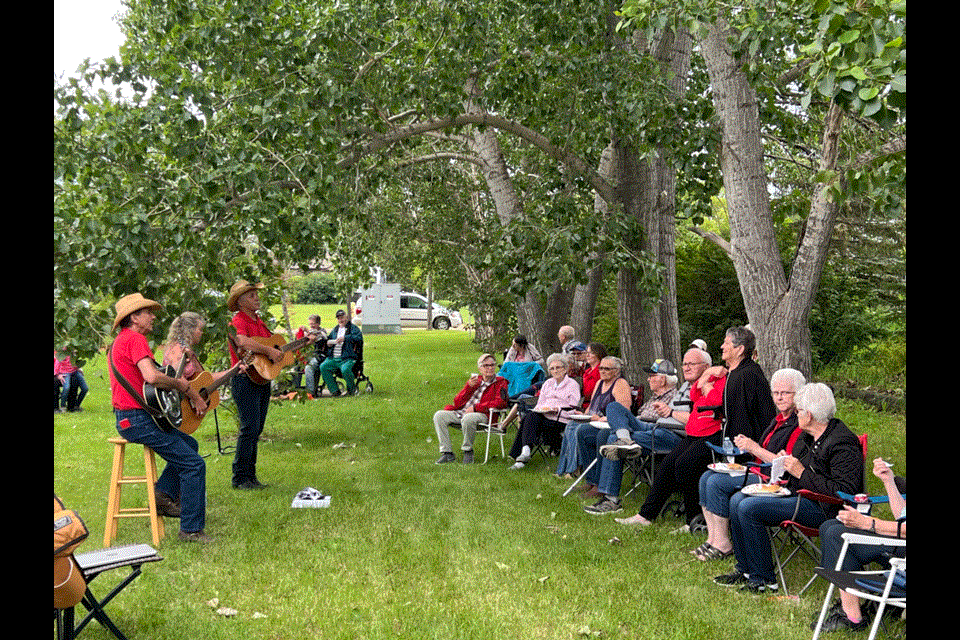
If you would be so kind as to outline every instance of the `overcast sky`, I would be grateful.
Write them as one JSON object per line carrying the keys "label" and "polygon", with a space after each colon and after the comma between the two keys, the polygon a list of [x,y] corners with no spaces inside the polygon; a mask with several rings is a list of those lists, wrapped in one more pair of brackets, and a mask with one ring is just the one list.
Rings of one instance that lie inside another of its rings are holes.
{"label": "overcast sky", "polygon": [[122,37],[119,29],[112,17],[123,9],[120,0],[54,0],[54,75],[72,75],[83,59],[89,57],[95,60],[100,60],[118,53]]}

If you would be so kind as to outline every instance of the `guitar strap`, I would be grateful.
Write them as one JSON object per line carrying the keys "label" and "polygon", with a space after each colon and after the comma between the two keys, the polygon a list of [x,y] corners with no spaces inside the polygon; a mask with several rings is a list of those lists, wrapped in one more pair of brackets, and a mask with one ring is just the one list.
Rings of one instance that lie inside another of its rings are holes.
{"label": "guitar strap", "polygon": [[143,409],[149,413],[153,418],[162,418],[163,414],[159,411],[147,405],[147,404],[141,393],[136,391],[128,381],[120,373],[115,366],[112,357],[112,352],[113,342],[107,350],[108,360],[110,364],[112,372],[119,383],[124,387]]}

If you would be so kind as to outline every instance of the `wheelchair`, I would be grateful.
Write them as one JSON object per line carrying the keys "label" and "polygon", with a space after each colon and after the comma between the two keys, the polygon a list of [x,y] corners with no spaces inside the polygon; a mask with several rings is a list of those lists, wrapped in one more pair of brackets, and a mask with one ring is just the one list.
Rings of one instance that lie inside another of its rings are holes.
{"label": "wheelchair", "polygon": [[[374,390],[374,386],[369,377],[365,374],[364,367],[364,360],[363,356],[364,346],[362,342],[357,346],[357,358],[354,362],[352,369],[357,391],[357,393],[367,393],[372,394]],[[316,386],[316,390],[309,390],[315,398],[320,397],[325,387],[325,383],[319,373],[319,367],[326,358],[325,353],[317,366],[317,373],[315,377]],[[338,369],[333,372],[338,386],[337,392],[342,395],[346,390],[346,385],[341,371]]]}

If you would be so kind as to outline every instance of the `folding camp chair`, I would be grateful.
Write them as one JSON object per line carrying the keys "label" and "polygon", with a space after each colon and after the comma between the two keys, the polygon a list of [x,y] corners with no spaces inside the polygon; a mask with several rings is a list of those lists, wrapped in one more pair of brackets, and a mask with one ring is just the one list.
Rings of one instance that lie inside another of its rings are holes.
{"label": "folding camp chair", "polygon": [[[91,620],[95,619],[114,634],[118,640],[126,640],[126,637],[109,617],[104,610],[108,603],[141,574],[143,564],[163,560],[155,549],[145,544],[135,544],[108,548],[73,555],[83,574],[87,587],[81,603],[89,612],[80,623],[75,625],[75,607],[57,611],[58,633],[58,640],[73,640]],[[116,587],[100,600],[94,596],[89,586],[93,579],[105,572],[127,566],[131,567],[131,572]]]}
{"label": "folding camp chair", "polygon": [[[818,565],[823,555],[816,541],[819,536],[819,528],[806,526],[796,520],[799,509],[799,499],[792,517],[779,523],[776,527],[769,527],[768,531],[781,585],[784,595],[789,595],[783,569],[801,552]],[[798,496],[829,506],[840,506],[844,502],[842,498],[834,496],[827,496],[800,488],[797,492]],[[867,434],[858,436],[861,445],[864,461],[867,461]],[[811,586],[818,576],[815,572],[797,594],[802,595]],[[762,468],[770,465],[748,464],[748,468]]]}
{"label": "folding camp chair", "polygon": [[850,544],[861,544],[906,547],[906,539],[888,538],[849,532],[845,532],[840,535],[844,541],[836,566],[832,568],[817,567],[813,570],[830,583],[813,635],[813,640],[819,638],[832,598],[835,586],[840,588],[860,598],[877,602],[878,606],[868,640],[874,640],[882,619],[884,608],[889,605],[906,609],[906,558],[891,558],[889,570],[844,572],[840,569]]}
{"label": "folding camp chair", "polygon": [[[478,424],[476,431],[479,433],[486,433],[486,449],[484,463],[485,465],[490,458],[489,453],[491,436],[495,435],[499,437],[501,452],[501,457],[506,457],[504,444],[505,428],[498,426],[503,424],[504,417],[510,410],[505,408],[501,409],[490,408],[488,414],[488,418],[486,422]],[[495,416],[499,416],[498,420],[494,420]]]}

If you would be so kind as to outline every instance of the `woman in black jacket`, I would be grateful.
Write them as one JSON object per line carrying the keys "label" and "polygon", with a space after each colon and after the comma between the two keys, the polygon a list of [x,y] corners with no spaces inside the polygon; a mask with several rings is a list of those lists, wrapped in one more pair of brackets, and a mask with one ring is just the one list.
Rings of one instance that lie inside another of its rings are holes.
{"label": "woman in black jacket", "polygon": [[795,445],[793,455],[781,452],[790,497],[739,492],[730,500],[730,528],[736,562],[735,572],[713,579],[719,584],[756,592],[776,591],[778,587],[767,528],[791,518],[805,526],[815,528],[837,514],[837,509],[797,495],[798,489],[805,489],[824,495],[835,496],[837,491],[855,494],[862,492],[864,485],[864,464],[862,448],[859,438],[834,416],[836,405],[832,391],[823,383],[812,383],[802,387],[795,400],[799,426],[804,432]]}

